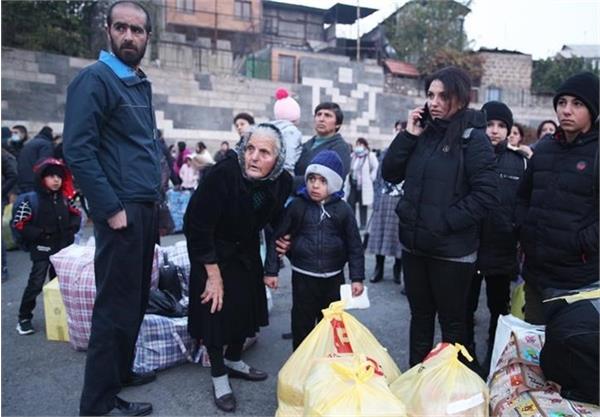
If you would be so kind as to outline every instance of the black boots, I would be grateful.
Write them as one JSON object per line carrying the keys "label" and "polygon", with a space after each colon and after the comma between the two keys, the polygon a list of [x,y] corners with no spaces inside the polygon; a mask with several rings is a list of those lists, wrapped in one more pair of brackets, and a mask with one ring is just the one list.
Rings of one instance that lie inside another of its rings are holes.
{"label": "black boots", "polygon": [[376,260],[376,264],[374,274],[372,278],[371,277],[370,282],[375,283],[380,282],[383,278],[384,266],[385,260],[385,256],[381,255],[377,255],[375,256]]}

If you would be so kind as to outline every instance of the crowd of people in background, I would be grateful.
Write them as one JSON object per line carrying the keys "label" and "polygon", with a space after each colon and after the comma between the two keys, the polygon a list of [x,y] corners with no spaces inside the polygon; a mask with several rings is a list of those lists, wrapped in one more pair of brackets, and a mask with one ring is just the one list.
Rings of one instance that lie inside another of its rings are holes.
{"label": "crowd of people in background", "polygon": [[[268,374],[243,362],[241,344],[268,322],[264,286],[278,288],[279,257],[287,253],[292,271],[291,325],[293,349],[297,348],[321,318],[321,310],[338,298],[348,264],[353,297],[363,293],[364,252],[376,257],[371,283],[383,281],[386,257],[393,258],[393,281],[402,284],[410,308],[409,365],[420,364],[433,348],[435,320],[439,319],[443,342],[463,344],[474,354],[474,316],[483,280],[490,317],[486,358],[466,364],[483,377],[489,365],[498,316],[508,313],[511,283],[520,276],[525,279],[525,321],[548,325],[541,364],[548,378],[561,384],[564,397],[598,403],[598,298],[593,296],[598,288],[598,76],[580,72],[564,81],[553,99],[557,120],[544,120],[527,146],[525,127],[515,121],[512,110],[503,102],[489,101],[479,110],[470,107],[471,78],[455,66],[442,69],[424,79],[425,104],[410,110],[407,121],[397,121],[389,148],[375,152],[366,137],[358,137],[353,147],[341,136],[345,113],[337,103],[325,101],[314,108],[312,137],[304,142],[299,127],[301,106],[285,88],[276,90],[272,121],[257,123],[251,113],[241,112],[233,117],[234,146],[223,140],[213,156],[201,140],[191,150],[185,140],[168,146],[152,115],[151,87],[139,66],[151,29],[150,16],[139,3],[124,1],[110,5],[107,22],[113,55],[103,51],[98,62],[83,70],[68,87],[64,140],[46,125],[31,139],[24,125],[2,128],[2,208],[14,202],[18,213],[12,224],[28,244],[33,266],[20,308],[17,329],[20,334],[33,334],[32,312],[50,267],[49,256],[69,244],[80,226],[81,212],[71,203],[77,194],[71,183],[71,168],[78,191],[85,197],[95,226],[97,293],[80,410],[83,415],[100,415],[112,410],[125,415],[144,415],[153,411],[150,403],[130,403],[117,396],[121,387],[151,382],[157,376],[132,373],[132,352],[148,298],[152,251],[163,221],[155,208],[163,206],[168,188],[192,193],[183,228],[191,261],[189,332],[204,341],[210,356],[215,405],[228,413],[237,407],[229,376],[259,382]],[[115,113],[104,122],[111,127],[100,136],[100,114],[126,96],[140,112],[137,118]],[[265,236],[267,254],[264,266],[259,251],[262,230]],[[562,301],[576,293],[585,301],[571,304]],[[128,156],[130,165],[115,160],[115,152]],[[2,280],[8,276],[3,248]],[[126,285],[114,277],[127,276]],[[94,77],[106,80],[100,88]],[[133,72],[124,80],[124,68]],[[89,94],[98,88],[103,94]]]}

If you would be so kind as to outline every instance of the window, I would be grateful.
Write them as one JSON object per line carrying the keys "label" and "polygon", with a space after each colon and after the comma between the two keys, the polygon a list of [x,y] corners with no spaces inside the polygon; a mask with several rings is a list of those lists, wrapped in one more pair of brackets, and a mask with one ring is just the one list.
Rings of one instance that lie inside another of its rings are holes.
{"label": "window", "polygon": [[185,12],[192,13],[195,11],[195,0],[176,0],[176,7],[177,11],[181,11]]}
{"label": "window", "polygon": [[237,18],[245,20],[251,20],[252,14],[251,0],[235,0],[234,5],[234,14]]}
{"label": "window", "polygon": [[264,22],[264,34],[277,35],[278,33],[277,17],[266,17],[265,15]]}
{"label": "window", "polygon": [[489,101],[501,101],[502,94],[502,90],[500,88],[494,87],[489,87],[487,88],[486,97],[486,102]]}
{"label": "window", "polygon": [[292,56],[284,55],[279,55],[278,59],[279,69],[279,74],[278,81],[294,83],[296,82],[296,57]]}

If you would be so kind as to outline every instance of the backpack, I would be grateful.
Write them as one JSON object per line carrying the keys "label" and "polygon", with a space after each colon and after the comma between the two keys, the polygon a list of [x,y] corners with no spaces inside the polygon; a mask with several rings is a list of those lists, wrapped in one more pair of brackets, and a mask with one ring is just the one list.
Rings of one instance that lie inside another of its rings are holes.
{"label": "backpack", "polygon": [[[21,231],[15,226],[20,222],[31,215],[31,221],[35,220],[35,215],[38,211],[39,203],[38,195],[34,190],[29,192],[23,193],[18,195],[13,205],[10,225],[12,234],[15,242],[21,249],[27,251],[29,250],[28,243],[25,241]],[[27,207],[21,207],[24,202],[28,202],[29,203]]]}

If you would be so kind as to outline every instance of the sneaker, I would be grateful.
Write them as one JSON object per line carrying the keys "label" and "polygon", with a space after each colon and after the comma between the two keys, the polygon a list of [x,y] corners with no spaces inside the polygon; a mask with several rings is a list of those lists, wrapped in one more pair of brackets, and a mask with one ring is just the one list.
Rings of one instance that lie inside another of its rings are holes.
{"label": "sneaker", "polygon": [[17,325],[16,329],[20,335],[29,335],[35,333],[35,329],[33,328],[31,320],[27,319],[25,320],[20,320]]}

